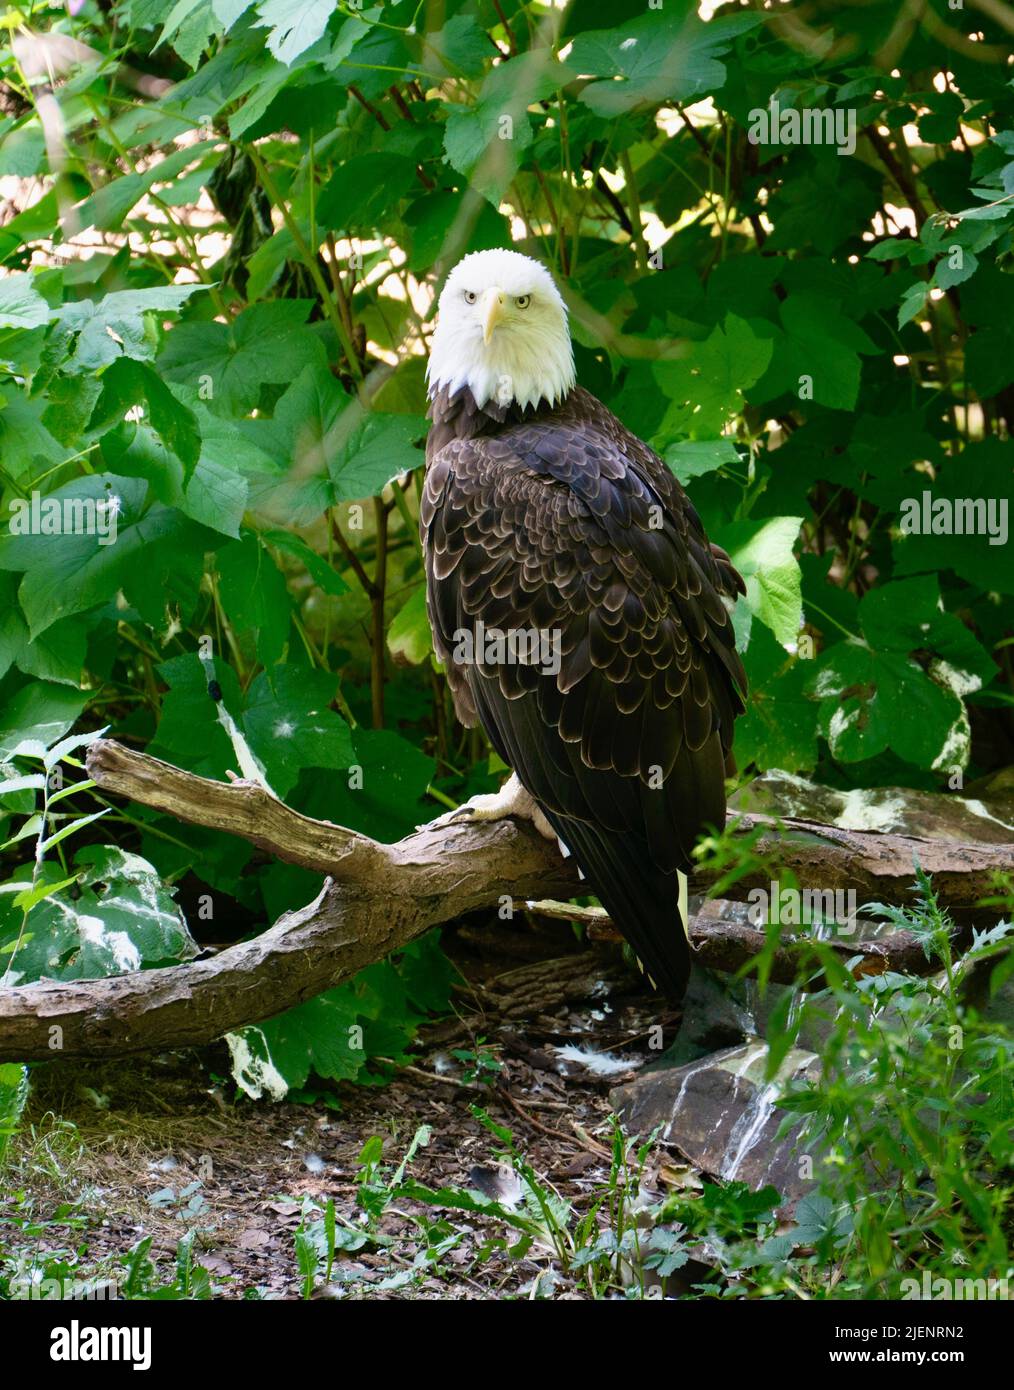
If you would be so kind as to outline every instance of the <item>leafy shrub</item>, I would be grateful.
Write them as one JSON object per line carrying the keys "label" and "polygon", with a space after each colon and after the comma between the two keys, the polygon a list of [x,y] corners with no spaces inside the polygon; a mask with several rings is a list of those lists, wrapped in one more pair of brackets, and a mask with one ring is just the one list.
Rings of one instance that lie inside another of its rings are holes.
{"label": "leafy shrub", "polygon": [[[1009,747],[1011,569],[995,534],[914,533],[911,507],[1010,497],[1012,468],[1014,145],[1006,34],[998,18],[933,0],[902,30],[888,0],[795,17],[724,3],[706,23],[685,0],[622,17],[599,0],[550,5],[454,0],[434,9],[406,0],[365,9],[320,0],[77,0],[5,15],[0,170],[8,194],[0,236],[0,760],[0,828],[8,839],[0,943],[21,980],[42,969],[35,956],[98,881],[97,920],[125,875],[155,873],[235,938],[315,892],[312,875],[260,860],[249,847],[147,811],[107,813],[86,781],[57,814],[45,756],[75,724],[123,738],[203,775],[223,778],[240,746],[292,806],[394,840],[441,803],[490,787],[498,775],[480,738],[458,729],[428,642],[415,514],[425,427],[424,354],[439,277],[466,250],[517,243],[552,265],[570,301],[580,379],[661,452],[748,581],[736,620],[753,691],[738,743],[741,767],[813,773],[835,785],[951,787],[1000,763]],[[838,114],[851,146],[752,139],[773,102],[780,112]],[[116,544],[101,534],[44,534],[44,509],[116,522]],[[410,1012],[397,972],[373,975],[390,1020]],[[183,937],[149,948],[128,928],[130,949],[147,964],[191,949]],[[49,843],[45,870],[18,868],[31,843]],[[72,863],[57,835],[84,831]],[[349,995],[303,1007],[354,1011]],[[87,959],[57,944],[66,969]]]}

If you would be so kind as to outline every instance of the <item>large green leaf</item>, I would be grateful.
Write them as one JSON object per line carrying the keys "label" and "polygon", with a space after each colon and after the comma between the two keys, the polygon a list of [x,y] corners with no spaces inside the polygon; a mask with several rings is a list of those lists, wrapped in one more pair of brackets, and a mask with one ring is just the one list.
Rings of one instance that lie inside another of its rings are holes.
{"label": "large green leaf", "polygon": [[314,776],[309,783],[309,797],[302,809],[308,814],[320,815],[385,842],[396,840],[433,816],[433,809],[422,802],[434,770],[434,762],[406,739],[388,730],[375,731],[360,728],[353,731],[353,757],[350,776]]}
{"label": "large green leaf", "polygon": [[385,218],[408,191],[419,189],[415,162],[400,154],[381,151],[352,157],[341,165],[321,191],[316,210],[318,225],[344,233],[350,230],[369,230],[384,225]]}
{"label": "large green leaf", "polygon": [[830,408],[848,410],[854,407],[859,391],[862,355],[880,351],[860,327],[842,312],[834,299],[813,294],[798,294],[789,297],[781,306],[780,315],[784,332],[776,336],[768,370],[751,396],[761,402],[786,392],[802,400],[812,400]]}
{"label": "large green leaf", "polygon": [[569,81],[573,74],[568,68],[556,61],[549,48],[514,58],[510,64],[495,68],[486,76],[475,107],[449,107],[444,135],[444,151],[447,162],[496,207],[514,178],[523,154],[532,142],[532,128],[527,109],[533,104],[550,96]]}
{"label": "large green leaf", "polygon": [[295,524],[307,524],[335,503],[368,497],[379,492],[388,481],[422,462],[422,454],[411,445],[426,433],[426,422],[413,416],[382,414],[365,409],[354,397],[348,396],[324,367],[307,366],[278,402],[272,421],[250,421],[245,428],[250,439],[275,461],[276,473],[251,478],[251,501],[261,510]]}
{"label": "large green leaf", "polygon": [[65,304],[57,311],[60,323],[74,337],[73,349],[65,370],[77,372],[98,370],[114,362],[121,354],[143,361],[151,360],[155,355],[155,338],[147,331],[146,316],[153,313],[169,314],[177,312],[196,293],[206,287],[198,284],[160,286],[148,289],[116,291],[97,301],[82,300]]}
{"label": "large green leaf", "polygon": [[961,700],[929,678],[912,658],[896,651],[877,652],[865,646],[839,642],[828,651],[811,683],[811,690],[822,699],[818,724],[836,761],[847,763],[870,759],[889,750],[919,768],[966,765],[970,749],[970,733]]}
{"label": "large green leaf", "polygon": [[264,767],[270,784],[278,795],[285,796],[295,784],[303,768],[346,769],[353,758],[352,736],[348,724],[328,707],[335,690],[335,680],[325,673],[280,666],[258,676],[247,694],[242,723],[252,749]]}
{"label": "large green leaf", "polygon": [[31,275],[18,272],[0,278],[0,328],[37,328],[49,322],[54,316],[54,312],[35,286]]}
{"label": "large green leaf", "polygon": [[[104,508],[103,530],[65,530],[57,534],[25,534],[0,537],[0,570],[24,571],[18,597],[34,640],[60,619],[113,599],[122,586],[142,607],[154,624],[164,616],[166,576],[199,570],[208,533],[175,510],[158,504],[146,509],[147,484],[143,480],[109,474],[98,474],[64,485],[42,500],[64,508],[61,524],[77,525],[81,503]],[[115,532],[107,518],[115,514]]]}
{"label": "large green leaf", "polygon": [[432,637],[426,606],[425,586],[421,583],[413,592],[391,621],[387,635],[388,650],[395,659],[411,665],[418,665],[427,660],[433,652]]}
{"label": "large green leaf", "polygon": [[33,642],[30,638],[28,626],[21,612],[17,600],[17,576],[13,573],[0,573],[0,678],[14,665],[23,672],[45,681],[55,681],[77,686],[81,684],[85,659],[87,631],[79,619],[69,618],[55,624]]}
{"label": "large green leaf", "polygon": [[281,62],[290,64],[323,36],[330,18],[336,8],[334,0],[259,0],[256,9],[258,25],[270,28],[267,43],[271,53]]}
{"label": "large green leaf", "polygon": [[212,411],[229,415],[245,414],[257,404],[261,387],[266,383],[290,383],[307,364],[325,365],[325,353],[320,339],[303,327],[311,306],[310,301],[288,299],[253,305],[227,324],[217,322],[181,324],[168,334],[157,365],[168,381],[180,383],[196,390]]}
{"label": "large green leaf", "polygon": [[7,947],[0,956],[10,968],[9,983],[24,983],[44,977],[61,980],[91,979],[189,959],[198,951],[180,911],[150,863],[117,847],[90,845],[79,850],[74,860],[78,874],[73,897],[66,891],[54,892],[31,907],[21,946],[12,954],[9,948],[21,934],[22,916],[9,893],[0,894],[0,947]]}
{"label": "large green leaf", "polygon": [[42,398],[31,399],[21,390],[12,385],[0,387],[0,461],[6,475],[24,485],[23,491],[37,474],[46,474],[74,453],[74,449],[61,443],[50,430],[46,402]]}
{"label": "large green leaf", "polygon": [[147,407],[147,418],[154,431],[183,464],[185,480],[192,473],[200,453],[201,439],[195,415],[171,393],[159,373],[146,363],[123,357],[111,364],[101,377],[102,389],[89,425],[90,430],[99,433],[123,422],[129,410],[137,417],[137,407]]}
{"label": "large green leaf", "polygon": [[817,760],[817,704],[805,691],[813,673],[811,663],[790,655],[763,626],[754,629],[744,660],[749,681],[749,700],[746,713],[736,724],[736,758],[742,768],[754,763],[761,771],[778,768],[792,772],[812,770]]}
{"label": "large green leaf", "polygon": [[0,762],[16,756],[43,757],[47,749],[58,741],[72,725],[85,707],[87,693],[37,680],[15,691],[0,704]]}
{"label": "large green leaf", "polygon": [[[888,584],[865,595],[857,611],[863,634],[829,648],[811,682],[811,692],[821,699],[820,726],[837,761],[852,762],[871,758],[889,749],[918,768],[932,769],[966,766],[972,742],[964,698],[992,680],[997,671],[990,657],[961,621],[941,608],[936,578],[921,577]],[[915,659],[915,653],[926,654],[922,662]]]}
{"label": "large green leaf", "polygon": [[607,29],[577,35],[567,63],[576,73],[607,79],[586,85],[580,99],[600,116],[614,117],[642,105],[690,101],[725,84],[726,68],[719,58],[728,51],[735,37],[760,23],[760,15],[746,14],[731,15],[705,24],[677,2]]}
{"label": "large green leaf", "polygon": [[711,440],[720,433],[729,420],[743,409],[745,392],[762,376],[772,356],[772,342],[758,336],[746,321],[731,313],[703,342],[689,344],[686,355],[678,360],[660,362],[653,368],[661,389],[670,402],[659,433],[658,440],[667,443],[679,435]]}
{"label": "large green leaf", "polygon": [[797,641],[802,619],[801,574],[793,549],[803,520],[799,517],[779,517],[760,522],[738,522],[719,531],[715,539],[727,549],[734,564],[746,582],[747,592],[745,602],[752,613],[770,629],[782,645]]}
{"label": "large green leaf", "polygon": [[292,605],[284,578],[268,551],[255,535],[247,534],[238,541],[221,548],[216,557],[221,597],[233,629],[239,634],[255,633],[258,659],[266,666],[273,665],[283,654],[288,637],[292,614]]}

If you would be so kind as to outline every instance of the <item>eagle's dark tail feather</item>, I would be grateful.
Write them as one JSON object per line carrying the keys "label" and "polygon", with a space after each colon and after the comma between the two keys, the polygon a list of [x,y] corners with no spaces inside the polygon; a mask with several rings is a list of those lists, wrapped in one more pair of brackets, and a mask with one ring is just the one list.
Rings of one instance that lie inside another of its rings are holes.
{"label": "eagle's dark tail feather", "polygon": [[542,808],[552,827],[570,850],[586,877],[589,889],[598,897],[660,991],[677,1003],[684,997],[690,972],[690,950],[679,906],[679,883],[677,873],[661,871],[650,859],[645,842],[636,837],[611,832],[578,820],[562,816]]}

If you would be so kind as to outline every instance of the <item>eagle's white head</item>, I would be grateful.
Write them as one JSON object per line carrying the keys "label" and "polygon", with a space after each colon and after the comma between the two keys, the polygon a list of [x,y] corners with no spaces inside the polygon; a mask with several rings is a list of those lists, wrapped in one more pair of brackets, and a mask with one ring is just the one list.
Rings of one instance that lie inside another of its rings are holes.
{"label": "eagle's white head", "polygon": [[431,396],[444,387],[452,394],[467,386],[480,407],[491,400],[500,405],[536,405],[543,400],[553,405],[570,391],[576,379],[566,306],[549,271],[541,263],[510,249],[492,249],[468,255],[453,268],[441,293],[427,372]]}

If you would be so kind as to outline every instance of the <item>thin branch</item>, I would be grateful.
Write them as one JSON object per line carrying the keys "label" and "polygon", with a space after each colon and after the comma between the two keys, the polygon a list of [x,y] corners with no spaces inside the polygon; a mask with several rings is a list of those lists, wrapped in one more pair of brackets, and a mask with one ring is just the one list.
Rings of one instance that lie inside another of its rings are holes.
{"label": "thin branch", "polygon": [[385,132],[389,132],[391,127],[385,116],[365,97],[356,85],[350,83],[347,90],[354,98]]}

